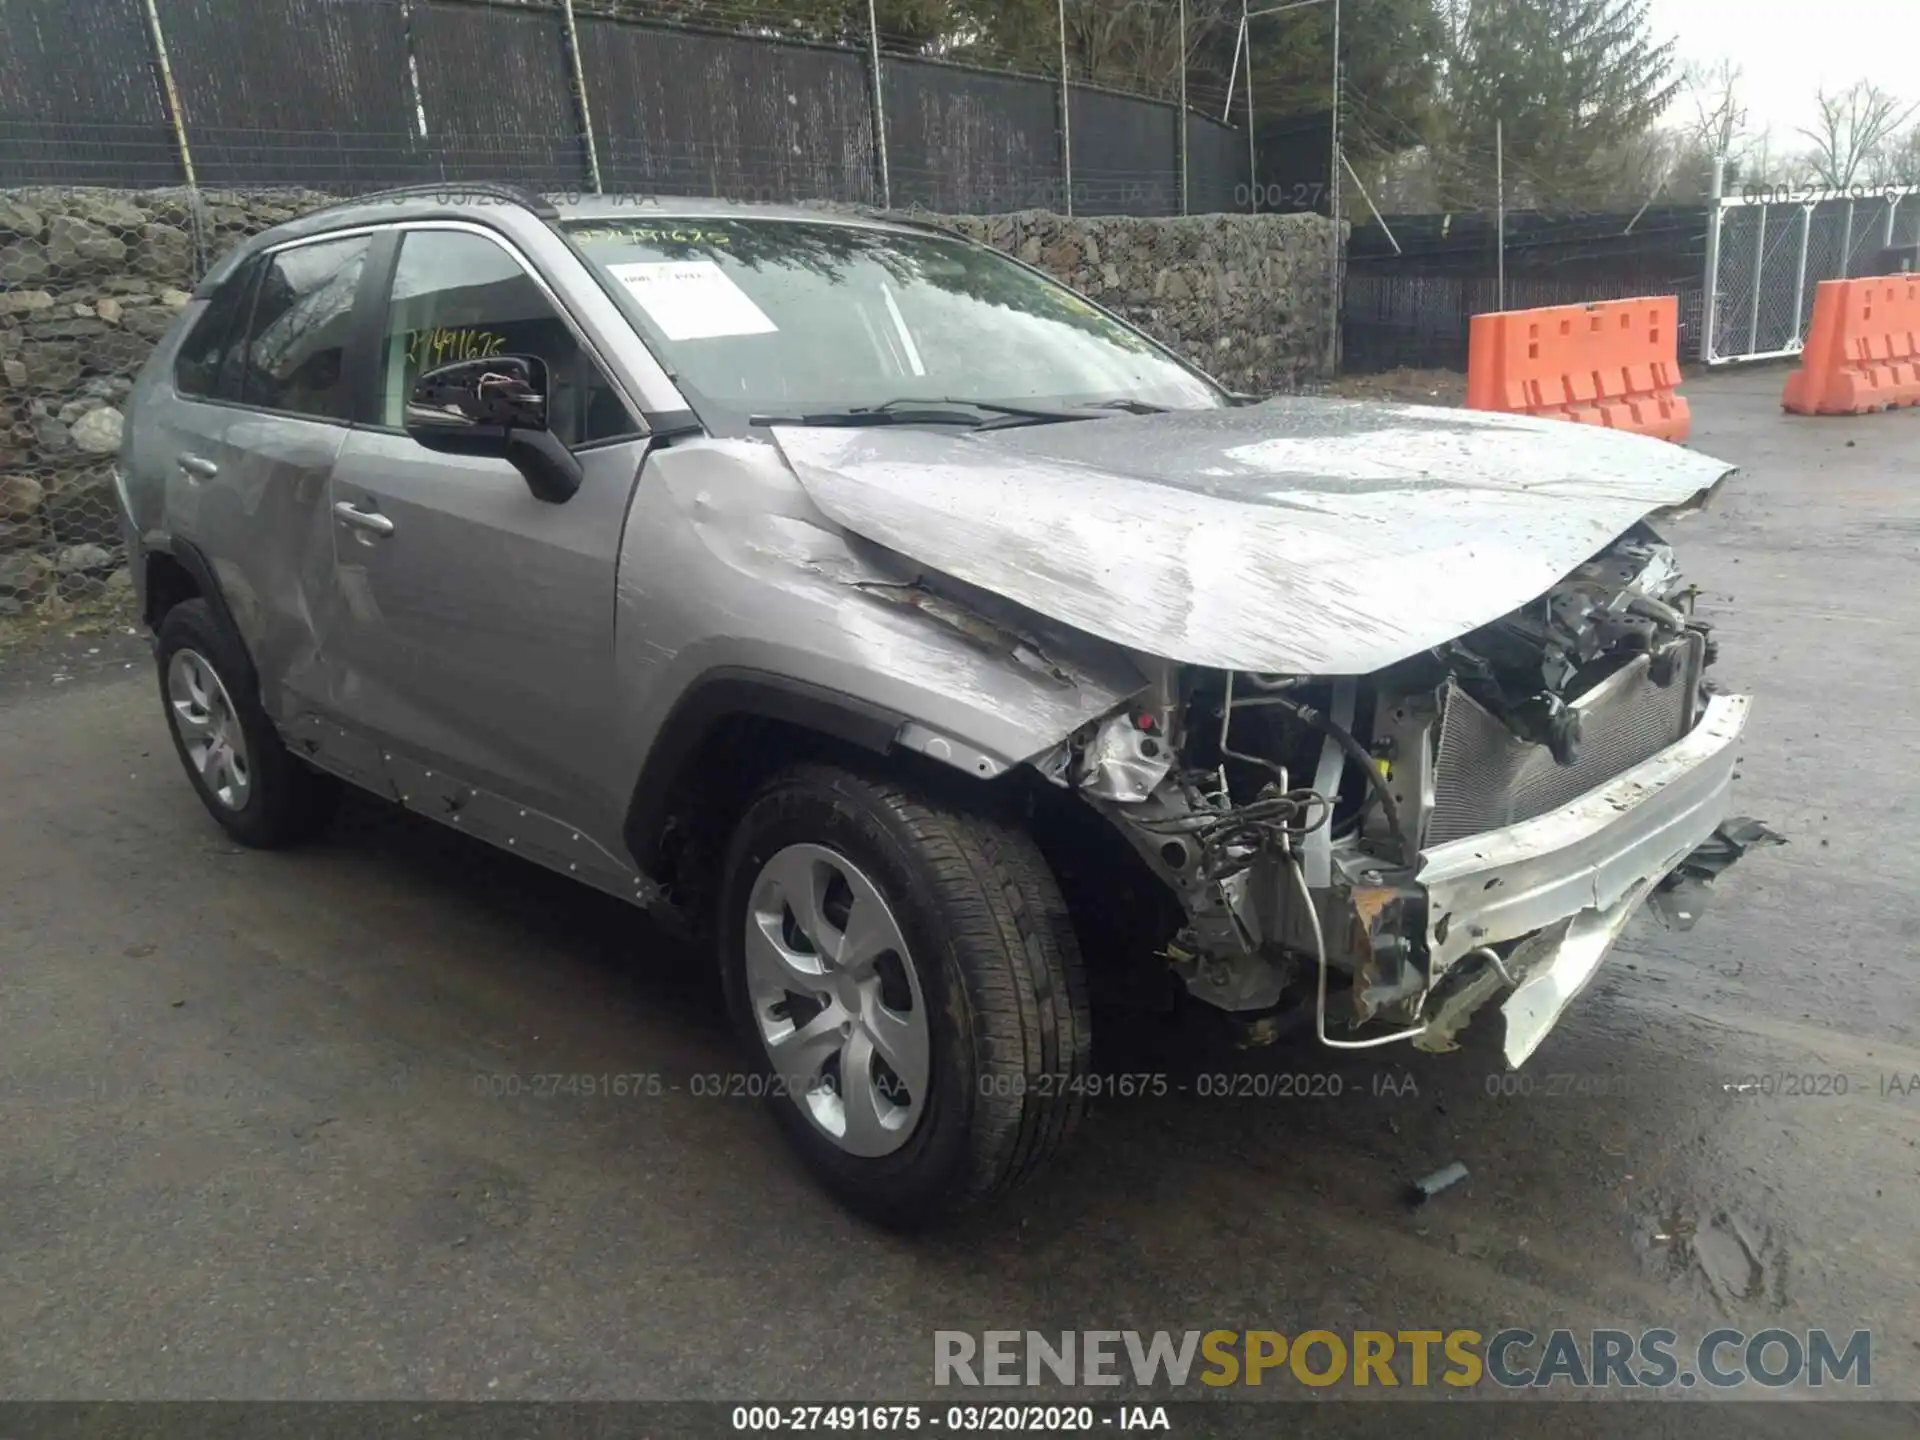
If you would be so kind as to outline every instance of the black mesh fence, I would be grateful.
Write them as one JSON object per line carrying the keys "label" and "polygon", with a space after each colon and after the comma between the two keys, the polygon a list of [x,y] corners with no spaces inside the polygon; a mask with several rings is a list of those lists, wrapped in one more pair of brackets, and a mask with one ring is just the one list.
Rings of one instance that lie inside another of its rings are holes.
{"label": "black mesh fence", "polygon": [[705,194],[741,199],[870,201],[875,198],[872,106],[863,60],[852,52],[655,28],[596,17],[580,21],[580,43],[604,185],[607,190]]}
{"label": "black mesh fence", "polygon": [[[814,45],[580,12],[575,52],[562,6],[549,0],[56,0],[4,0],[0,72],[0,185],[282,187],[342,193],[414,181],[496,179],[552,190],[707,194],[732,198],[880,202],[965,214],[1040,208],[1089,214],[1174,215],[1182,210],[1180,111],[1165,100],[1072,84],[1064,116],[1059,80],[884,54],[876,68],[866,47]],[[1187,115],[1185,208],[1197,214],[1251,209],[1245,133],[1193,112]]]}
{"label": "black mesh fence", "polygon": [[981,213],[1036,208],[1063,209],[1063,164],[1057,87],[1034,79],[920,62],[887,60],[883,66],[889,166],[893,202],[899,206],[917,206],[945,213]]}
{"label": "black mesh fence", "polygon": [[1256,189],[1259,210],[1287,213],[1305,211],[1327,213],[1330,201],[1328,179],[1334,138],[1331,111],[1322,111],[1265,119],[1255,125],[1259,138],[1259,159]]}
{"label": "black mesh fence", "polygon": [[179,182],[183,173],[154,76],[153,47],[145,19],[136,0],[8,0],[0,14],[6,32],[0,47],[0,187],[47,183],[139,186]]}
{"label": "black mesh fence", "polygon": [[1193,213],[1218,213],[1241,212],[1249,209],[1248,181],[1249,159],[1245,134],[1202,117],[1190,114],[1187,119],[1188,139],[1188,209]]}
{"label": "black mesh fence", "polygon": [[436,178],[497,179],[561,190],[582,188],[586,175],[585,147],[566,56],[563,19],[555,10],[510,8],[434,1],[413,7],[410,18],[422,117],[428,117],[423,149],[432,157]]}
{"label": "black mesh fence", "polygon": [[1071,112],[1073,209],[1075,214],[1170,215],[1181,213],[1177,108],[1102,91],[1080,88],[1073,90]]}
{"label": "black mesh fence", "polygon": [[[1389,216],[1385,222],[1357,226],[1350,241],[1342,297],[1342,369],[1363,373],[1406,367],[1466,370],[1471,317],[1503,308],[1499,232],[1494,215],[1473,214]],[[1504,309],[1521,309],[1672,293],[1680,299],[1680,353],[1689,359],[1696,350],[1703,303],[1707,216],[1704,207],[1678,206],[1623,213],[1568,216],[1522,212],[1506,217]]]}
{"label": "black mesh fence", "polygon": [[405,12],[399,0],[216,0],[166,0],[160,14],[196,177],[203,185],[289,185],[341,189],[436,178],[436,169],[420,135],[417,108],[411,101]]}

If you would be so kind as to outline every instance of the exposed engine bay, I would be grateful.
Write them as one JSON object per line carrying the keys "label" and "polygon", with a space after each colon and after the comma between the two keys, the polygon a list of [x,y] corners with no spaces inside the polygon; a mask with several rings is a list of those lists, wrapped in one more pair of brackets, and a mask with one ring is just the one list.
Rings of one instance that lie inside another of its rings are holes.
{"label": "exposed engine bay", "polygon": [[1508,1059],[1520,1064],[1596,966],[1622,925],[1716,826],[1746,701],[1714,695],[1705,678],[1716,648],[1665,541],[1643,522],[1529,604],[1492,623],[1363,678],[1282,676],[1163,665],[1144,699],[1082,731],[1040,768],[1106,813],[1178,899],[1187,921],[1159,952],[1195,998],[1243,1018],[1313,1006],[1317,1035],[1330,1046],[1363,1046],[1401,1041],[1444,1050],[1475,1009],[1502,989],[1516,992],[1508,1006]]}

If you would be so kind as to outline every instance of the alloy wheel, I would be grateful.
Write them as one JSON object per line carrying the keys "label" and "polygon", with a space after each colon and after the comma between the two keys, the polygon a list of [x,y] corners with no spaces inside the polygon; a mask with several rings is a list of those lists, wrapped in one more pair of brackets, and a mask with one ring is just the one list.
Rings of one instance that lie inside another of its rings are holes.
{"label": "alloy wheel", "polygon": [[245,735],[230,698],[216,670],[199,652],[184,648],[175,652],[168,663],[167,680],[170,718],[191,766],[200,775],[207,789],[226,809],[237,811],[245,807],[251,790],[252,771]]}

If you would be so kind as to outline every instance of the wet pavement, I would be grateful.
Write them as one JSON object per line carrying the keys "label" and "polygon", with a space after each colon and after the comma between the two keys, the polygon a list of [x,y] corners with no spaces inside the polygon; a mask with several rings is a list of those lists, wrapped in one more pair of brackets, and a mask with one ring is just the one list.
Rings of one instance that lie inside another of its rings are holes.
{"label": "wet pavement", "polygon": [[[1920,719],[1920,412],[1810,423],[1778,413],[1779,371],[1695,380],[1696,446],[1744,466],[1714,508],[1674,533],[1722,639],[1721,683],[1757,696],[1734,803],[1790,838],[1729,871],[1697,929],[1674,934],[1644,915],[1563,1025],[1516,1078],[1499,1063],[1495,1025],[1450,1057],[1283,1046],[1237,1061],[1239,1098],[1185,1070],[1161,1097],[1109,1100],[1069,1159],[1012,1205],[947,1234],[907,1240],[863,1228],[813,1191],[752,1101],[694,1094],[736,1067],[713,985],[699,964],[619,905],[406,816],[358,803],[327,842],[293,855],[242,852],[211,825],[176,770],[144,652],[134,636],[89,636],[0,654],[0,1395],[13,1397],[932,1398],[933,1330],[1474,1328],[1872,1329],[1875,1392],[1920,1399]],[[585,1098],[538,1076],[660,1076],[658,1092]],[[1470,1176],[1418,1210],[1404,1203],[1407,1183],[1458,1159]],[[1115,1063],[1150,1072],[1170,1062],[1150,1044],[1128,1042]]]}

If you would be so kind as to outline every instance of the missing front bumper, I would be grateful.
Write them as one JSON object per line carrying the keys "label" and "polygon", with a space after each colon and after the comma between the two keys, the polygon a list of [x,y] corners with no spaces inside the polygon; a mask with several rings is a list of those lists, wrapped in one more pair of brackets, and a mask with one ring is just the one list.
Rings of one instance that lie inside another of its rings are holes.
{"label": "missing front bumper", "polygon": [[1418,878],[1427,895],[1429,975],[1438,987],[1455,965],[1473,953],[1518,940],[1503,964],[1466,978],[1429,1011],[1426,1030],[1414,1042],[1419,1049],[1446,1050],[1471,1015],[1512,978],[1516,983],[1504,1006],[1507,1061],[1517,1067],[1531,1055],[1593,976],[1628,920],[1664,878],[1711,838],[1725,816],[1736,751],[1751,702],[1744,696],[1715,696],[1697,726],[1682,740],[1557,810],[1515,825],[1439,845],[1424,852]]}

